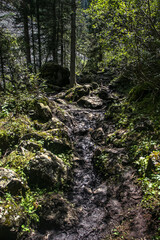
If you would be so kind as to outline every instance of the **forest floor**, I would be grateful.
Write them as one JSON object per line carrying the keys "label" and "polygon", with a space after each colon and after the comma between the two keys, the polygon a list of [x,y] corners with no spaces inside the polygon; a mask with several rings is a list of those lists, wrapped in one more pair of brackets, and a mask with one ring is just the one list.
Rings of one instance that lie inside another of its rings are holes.
{"label": "forest floor", "polygon": [[[37,204],[38,207],[31,208],[31,212],[39,216],[39,224],[34,223],[34,215],[26,210],[25,216],[31,217],[30,224],[36,230],[19,236],[19,239],[42,240],[102,240],[123,239],[130,240],[139,239],[144,240],[159,239],[159,167],[160,163],[159,142],[159,126],[149,114],[143,113],[131,103],[126,95],[123,80],[120,86],[118,82],[112,81],[110,77],[102,73],[97,76],[102,84],[93,83],[78,85],[72,89],[54,94],[50,93],[45,99],[40,97],[40,102],[37,106],[38,113],[31,115],[33,122],[29,122],[28,118],[23,120],[24,128],[27,121],[28,131],[21,133],[18,142],[13,144],[17,151],[25,157],[29,150],[30,157],[25,164],[21,164],[21,171],[16,173],[27,176],[24,180],[32,193],[21,205],[27,208]],[[15,167],[10,162],[15,150],[3,157],[1,169],[10,169],[15,171]],[[13,207],[17,197],[10,198],[6,199],[9,206]],[[7,236],[4,221],[1,230],[5,240]],[[36,119],[43,116],[45,122]],[[3,120],[3,125],[8,124],[8,120]],[[14,234],[9,238],[7,239],[16,239]],[[0,200],[4,203],[3,195]]]}

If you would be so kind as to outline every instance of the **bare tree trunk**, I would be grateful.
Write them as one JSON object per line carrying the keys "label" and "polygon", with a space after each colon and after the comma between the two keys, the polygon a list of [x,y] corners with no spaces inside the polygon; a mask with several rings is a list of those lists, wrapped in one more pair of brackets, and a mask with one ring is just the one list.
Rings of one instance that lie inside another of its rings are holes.
{"label": "bare tree trunk", "polygon": [[56,43],[57,39],[57,22],[56,7],[56,0],[54,0],[53,3],[53,33],[52,40],[53,42],[52,49],[53,60],[56,64],[57,62],[57,41]]}
{"label": "bare tree trunk", "polygon": [[76,57],[76,0],[71,0],[71,52],[70,69],[70,86],[72,87],[76,84],[75,69],[76,63],[75,65]]}
{"label": "bare tree trunk", "polygon": [[40,26],[40,21],[39,6],[39,0],[36,0],[36,8],[37,22],[38,36],[38,44],[39,58],[39,67],[41,67],[42,62],[41,47],[41,38],[40,31],[41,33]]}
{"label": "bare tree trunk", "polygon": [[63,20],[63,2],[61,2],[61,65],[63,68],[64,62],[64,44],[63,46],[64,42],[63,44],[64,40],[64,28],[63,23],[64,25]]}
{"label": "bare tree trunk", "polygon": [[27,4],[25,0],[23,0],[22,3],[23,19],[24,33],[25,47],[26,55],[27,63],[28,67],[31,67],[31,60],[30,45],[29,29],[28,24],[28,9]]}
{"label": "bare tree trunk", "polygon": [[5,81],[4,68],[4,63],[2,55],[2,53],[0,57],[1,63],[1,71],[2,75],[3,87],[4,93],[6,90],[6,85]]}
{"label": "bare tree trunk", "polygon": [[34,71],[36,74],[36,63],[35,50],[35,45],[34,32],[33,18],[32,12],[31,14],[31,22],[32,36],[32,41],[33,55],[34,67]]}

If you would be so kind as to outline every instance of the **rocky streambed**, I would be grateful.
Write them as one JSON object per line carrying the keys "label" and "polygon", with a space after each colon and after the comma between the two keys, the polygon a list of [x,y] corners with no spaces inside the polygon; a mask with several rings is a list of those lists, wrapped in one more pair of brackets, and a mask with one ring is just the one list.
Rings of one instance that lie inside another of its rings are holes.
{"label": "rocky streambed", "polygon": [[78,211],[78,221],[75,226],[72,226],[72,228],[64,231],[54,231],[49,234],[49,239],[56,239],[54,240],[63,239],[75,240],[82,239],[90,239],[94,240],[102,239],[105,235],[107,229],[107,225],[105,221],[105,213],[104,204],[106,197],[107,186],[101,185],[102,183],[99,178],[95,173],[92,160],[94,151],[96,150],[96,145],[92,139],[91,132],[96,129],[98,124],[102,121],[104,117],[104,113],[101,111],[81,109],[71,109],[67,112],[69,112],[73,120],[72,133],[71,133],[74,146],[75,156],[74,160],[73,173],[73,182],[72,191],[68,195],[69,200],[74,206]]}
{"label": "rocky streambed", "polygon": [[29,239],[68,240],[85,240],[120,239],[120,237],[127,239],[150,239],[148,227],[148,222],[151,216],[144,211],[140,205],[142,197],[141,191],[136,182],[136,178],[135,171],[128,162],[128,156],[125,148],[118,147],[106,143],[106,137],[116,130],[113,122],[105,119],[105,115],[106,111],[104,103],[106,100],[113,101],[118,99],[111,96],[108,91],[109,98],[104,93],[105,100],[96,96],[82,97],[84,101],[79,101],[71,104],[67,103],[59,97],[63,95],[53,96],[49,97],[50,102],[55,101],[63,111],[63,118],[61,114],[57,115],[66,125],[73,145],[74,155],[72,170],[72,174],[73,180],[69,190],[65,196],[72,206],[76,213],[73,222],[69,225],[62,222],[61,227],[52,226],[49,230],[42,233],[33,234]]}

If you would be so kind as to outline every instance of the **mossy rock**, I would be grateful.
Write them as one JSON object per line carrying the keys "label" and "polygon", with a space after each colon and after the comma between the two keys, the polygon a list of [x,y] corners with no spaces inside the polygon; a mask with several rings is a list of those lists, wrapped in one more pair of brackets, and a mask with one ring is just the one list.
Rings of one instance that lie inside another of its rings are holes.
{"label": "mossy rock", "polygon": [[87,97],[85,96],[81,98],[80,98],[77,103],[78,105],[82,107],[94,109],[98,109],[102,107],[103,106],[103,102],[99,97],[95,96],[91,97],[92,96]]}
{"label": "mossy rock", "polygon": [[1,194],[5,192],[9,192],[14,195],[15,195],[19,193],[24,189],[24,185],[20,178],[18,176],[14,171],[8,169],[2,168],[0,168],[0,186]]}
{"label": "mossy rock", "polygon": [[56,64],[53,62],[48,62],[44,64],[41,69],[41,77],[47,80],[47,82],[50,86],[51,88],[51,85],[55,85],[61,87],[68,85],[70,83],[69,79],[70,73],[68,69]]}
{"label": "mossy rock", "polygon": [[32,159],[30,161],[27,167],[25,168],[25,172],[28,177],[28,181],[29,185],[34,186],[36,185],[41,188],[48,188],[53,189],[59,187],[60,187],[65,183],[67,182],[68,178],[68,169],[67,165],[64,164],[63,160],[59,158],[55,155],[48,151],[44,151],[46,152],[40,152]]}
{"label": "mossy rock", "polygon": [[3,155],[6,151],[6,150],[15,145],[18,144],[20,138],[21,138],[26,134],[32,131],[32,126],[31,122],[27,116],[22,115],[17,118],[15,117],[10,118],[10,116],[5,118],[0,121],[0,148]]}
{"label": "mossy rock", "polygon": [[78,217],[77,212],[74,208],[64,197],[59,194],[51,194],[53,195],[46,194],[41,203],[41,207],[42,206],[39,212],[40,218],[40,227],[43,229],[53,229],[53,226],[58,227],[56,228],[62,229],[68,227],[70,228],[75,225],[78,221]]}
{"label": "mossy rock", "polygon": [[50,106],[46,106],[42,103],[38,103],[37,105],[37,109],[36,109],[38,117],[41,118],[39,119],[46,122],[49,121],[52,117],[52,113],[50,108],[48,107]]}
{"label": "mossy rock", "polygon": [[77,86],[76,86],[73,88],[67,91],[66,96],[65,94],[65,99],[68,101],[76,101],[80,99],[81,97],[86,96],[89,94],[90,90],[90,85],[82,85],[84,86],[79,85]]}

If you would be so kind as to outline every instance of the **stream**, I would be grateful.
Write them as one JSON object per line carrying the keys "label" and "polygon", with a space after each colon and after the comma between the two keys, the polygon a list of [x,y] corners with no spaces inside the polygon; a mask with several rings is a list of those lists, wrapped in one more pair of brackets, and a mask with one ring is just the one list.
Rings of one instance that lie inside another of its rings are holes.
{"label": "stream", "polygon": [[105,183],[104,185],[94,171],[92,160],[93,154],[97,146],[95,144],[91,136],[90,131],[96,129],[104,118],[104,113],[102,110],[80,109],[72,106],[67,106],[69,114],[73,117],[73,126],[70,126],[71,132],[72,140],[74,144],[74,148],[76,160],[73,172],[74,178],[72,192],[69,193],[68,200],[73,203],[80,213],[80,219],[77,225],[65,231],[55,231],[49,232],[47,239],[50,240],[99,240],[106,236],[107,223],[105,221],[105,212],[104,203],[106,200],[106,196],[107,188]]}
{"label": "stream", "polygon": [[[72,172],[73,180],[69,192],[66,193],[65,198],[72,204],[78,215],[78,218],[73,225],[63,225],[59,228],[53,227],[50,231],[35,234],[30,240],[103,240],[112,233],[117,226],[121,227],[121,232],[117,232],[125,239],[144,239],[150,240],[148,228],[148,219],[150,219],[150,215],[144,211],[140,204],[142,195],[141,190],[135,181],[136,179],[135,170],[128,163],[128,156],[125,148],[119,148],[113,145],[106,146],[103,141],[105,136],[109,133],[114,131],[114,123],[106,122],[105,124],[105,108],[97,109],[83,108],[79,107],[75,104],[69,104],[55,96],[50,96],[49,100],[57,103],[62,110],[67,114],[66,119],[64,119],[65,125],[68,129],[69,135],[73,144],[74,156]],[[105,146],[105,150],[109,157],[107,164],[107,169],[112,178],[107,177],[105,181],[101,176],[96,173],[93,159],[96,149]],[[98,141],[98,131],[101,131],[100,139]],[[103,136],[103,128],[105,132]],[[122,235],[125,234],[125,238]]]}

